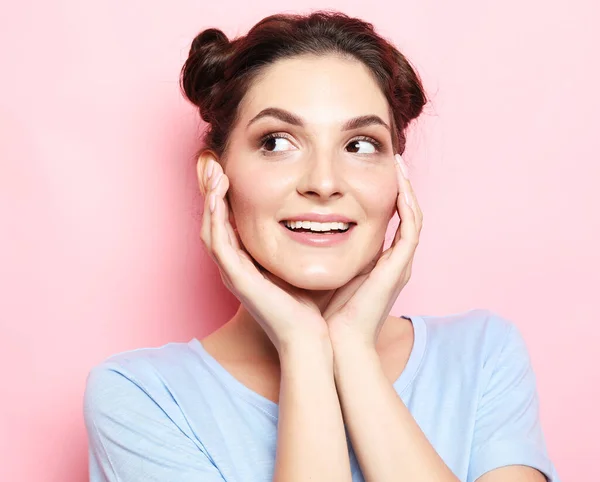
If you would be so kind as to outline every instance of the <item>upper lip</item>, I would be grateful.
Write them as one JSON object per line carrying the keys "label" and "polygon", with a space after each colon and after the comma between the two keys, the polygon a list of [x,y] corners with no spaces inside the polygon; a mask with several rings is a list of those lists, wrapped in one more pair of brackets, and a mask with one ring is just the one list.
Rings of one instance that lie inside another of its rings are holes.
{"label": "upper lip", "polygon": [[323,223],[330,222],[355,223],[353,220],[343,215],[335,214],[309,213],[300,214],[286,217],[281,221],[311,221]]}

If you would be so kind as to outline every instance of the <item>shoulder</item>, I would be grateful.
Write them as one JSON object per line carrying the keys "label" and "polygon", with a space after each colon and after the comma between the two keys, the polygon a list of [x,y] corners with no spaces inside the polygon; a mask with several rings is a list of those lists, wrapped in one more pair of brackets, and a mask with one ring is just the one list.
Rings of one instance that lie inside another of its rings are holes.
{"label": "shoulder", "polygon": [[475,346],[479,347],[485,351],[491,350],[508,337],[513,332],[519,332],[518,328],[514,322],[489,309],[473,309],[453,314],[431,316],[425,315],[421,317],[425,323],[427,334],[427,341],[434,343],[445,343],[446,345],[464,348]]}
{"label": "shoulder", "polygon": [[548,480],[558,480],[555,469],[549,459],[539,417],[539,400],[536,384],[536,378],[525,341],[518,326],[512,321],[489,309],[475,309],[459,313],[441,316],[422,316],[428,341],[421,386],[426,389],[425,394],[438,401],[442,398],[444,406],[452,406],[462,429],[468,426],[470,456],[467,481],[474,481],[493,469],[508,465],[526,465],[537,469],[547,475]]}
{"label": "shoulder", "polygon": [[515,325],[512,321],[489,309],[477,308],[456,313],[443,315],[423,315],[422,317],[426,324],[429,332],[435,336],[454,335],[458,333],[474,336],[496,335],[508,332]]}
{"label": "shoulder", "polygon": [[195,395],[193,382],[198,379],[194,355],[190,345],[185,343],[170,343],[161,347],[143,348],[118,353],[107,358],[91,368],[88,374],[83,401],[83,417],[88,436],[90,467],[90,480],[196,480],[223,480],[189,417],[201,398]]}
{"label": "shoulder", "polygon": [[176,366],[180,366],[193,355],[189,343],[177,342],[171,342],[161,346],[153,347],[145,347],[133,349],[116,353],[109,356],[91,368],[90,375],[94,375],[108,371],[115,371],[126,377],[134,378],[138,377],[142,378],[154,372],[169,370]]}
{"label": "shoulder", "polygon": [[424,322],[426,334],[426,350],[428,357],[447,363],[475,369],[486,372],[490,372],[504,359],[508,359],[513,363],[529,364],[529,356],[525,342],[517,325],[512,321],[489,309],[472,309],[465,311],[448,315],[434,316],[421,316]]}
{"label": "shoulder", "polygon": [[194,362],[194,354],[188,343],[173,342],[157,347],[149,347],[134,349],[113,354],[92,367],[89,371],[86,380],[84,395],[84,405],[87,410],[110,410],[112,406],[125,404],[142,399],[152,399],[158,403],[157,398],[164,397],[168,400],[168,391],[165,386],[171,384],[176,380],[184,381],[187,367]]}

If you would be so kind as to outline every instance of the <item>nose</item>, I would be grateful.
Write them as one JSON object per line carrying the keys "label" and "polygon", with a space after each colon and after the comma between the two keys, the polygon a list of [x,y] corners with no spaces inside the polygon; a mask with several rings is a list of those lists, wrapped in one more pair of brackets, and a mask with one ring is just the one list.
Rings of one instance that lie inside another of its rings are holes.
{"label": "nose", "polygon": [[304,164],[302,174],[298,183],[297,190],[300,194],[307,197],[320,198],[325,200],[342,196],[343,182],[340,166],[334,155],[328,154],[312,155],[310,160]]}

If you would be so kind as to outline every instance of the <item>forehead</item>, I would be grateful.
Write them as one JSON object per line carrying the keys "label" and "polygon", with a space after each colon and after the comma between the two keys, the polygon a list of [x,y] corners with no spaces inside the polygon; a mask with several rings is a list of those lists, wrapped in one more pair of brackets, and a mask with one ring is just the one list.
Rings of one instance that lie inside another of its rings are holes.
{"label": "forehead", "polygon": [[304,118],[311,124],[340,124],[349,118],[362,115],[374,114],[389,122],[389,103],[368,68],[357,60],[344,59],[334,56],[303,56],[280,60],[266,68],[253,83],[240,106],[240,118],[242,125],[263,109],[267,107],[276,107],[286,109]]}

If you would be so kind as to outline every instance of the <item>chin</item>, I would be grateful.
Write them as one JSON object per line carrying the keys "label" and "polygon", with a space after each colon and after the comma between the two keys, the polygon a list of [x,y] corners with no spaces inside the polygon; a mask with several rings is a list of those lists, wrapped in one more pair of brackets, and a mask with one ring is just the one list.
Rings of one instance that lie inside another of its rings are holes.
{"label": "chin", "polygon": [[324,271],[325,270],[299,271],[284,271],[280,272],[272,271],[272,273],[287,283],[297,288],[312,291],[317,291],[334,290],[339,288],[349,282],[354,277],[351,273]]}

